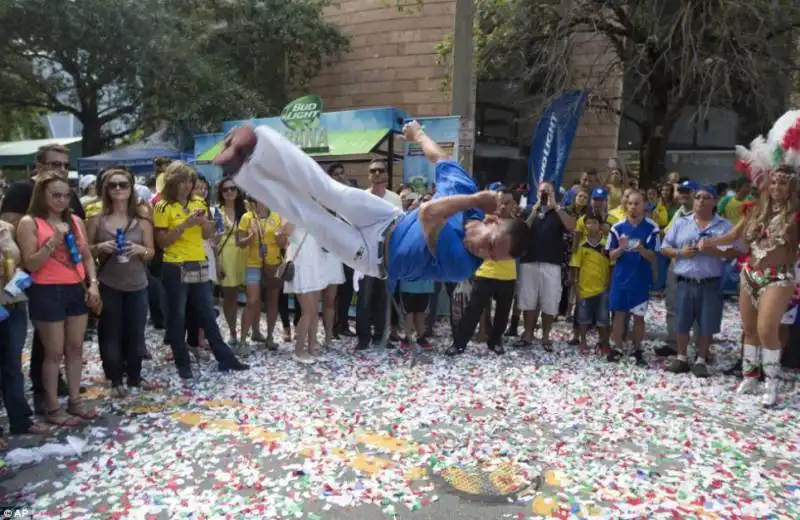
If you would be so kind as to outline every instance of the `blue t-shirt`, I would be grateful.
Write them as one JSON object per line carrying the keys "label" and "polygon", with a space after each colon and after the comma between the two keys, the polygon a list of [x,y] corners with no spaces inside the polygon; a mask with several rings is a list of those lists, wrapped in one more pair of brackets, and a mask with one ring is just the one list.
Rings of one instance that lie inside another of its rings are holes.
{"label": "blue t-shirt", "polygon": [[[637,252],[625,251],[615,262],[612,276],[611,287],[612,300],[615,294],[628,293],[630,299],[637,304],[647,301],[653,281],[653,271],[652,264]],[[638,240],[645,248],[655,251],[659,249],[659,226],[650,219],[645,218],[637,225],[633,225],[627,219],[623,220],[612,226],[607,244],[607,250],[611,251],[619,248],[619,239],[624,235],[628,237],[629,248],[632,249]]]}
{"label": "blue t-shirt", "polygon": [[[387,260],[389,285],[394,288],[397,281],[433,280],[447,282],[460,282],[472,276],[483,260],[468,252],[463,243],[465,232],[465,224],[467,220],[483,220],[485,213],[474,208],[454,215],[447,219],[437,239],[435,258],[431,253],[426,243],[419,217],[419,209],[407,213],[397,222],[391,235]],[[437,190],[434,199],[455,195],[469,195],[477,192],[477,187],[472,179],[456,161],[447,160],[437,162],[435,170],[435,179]]]}

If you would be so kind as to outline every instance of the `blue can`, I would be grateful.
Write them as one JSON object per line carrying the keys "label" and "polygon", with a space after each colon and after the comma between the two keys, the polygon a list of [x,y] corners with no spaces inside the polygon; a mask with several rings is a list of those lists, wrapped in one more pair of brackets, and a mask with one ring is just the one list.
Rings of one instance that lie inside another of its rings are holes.
{"label": "blue can", "polygon": [[77,243],[75,239],[74,233],[71,231],[66,234],[64,238],[66,247],[69,252],[71,260],[76,266],[82,262],[82,256],[78,248]]}
{"label": "blue can", "polygon": [[224,224],[222,216],[221,211],[218,210],[214,212],[216,231],[219,235],[220,234],[224,232]]}

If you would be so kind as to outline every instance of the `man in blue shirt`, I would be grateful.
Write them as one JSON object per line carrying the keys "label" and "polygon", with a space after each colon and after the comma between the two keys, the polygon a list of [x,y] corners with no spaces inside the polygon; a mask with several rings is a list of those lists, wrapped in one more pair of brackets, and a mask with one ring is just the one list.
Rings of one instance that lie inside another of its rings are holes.
{"label": "man in blue shirt", "polygon": [[288,220],[302,227],[326,249],[355,270],[369,276],[388,278],[392,291],[396,281],[436,280],[455,283],[470,277],[484,259],[506,259],[518,256],[525,248],[527,229],[522,221],[501,219],[491,214],[499,204],[502,194],[489,191],[478,192],[475,183],[457,162],[451,160],[414,120],[405,126],[403,132],[406,140],[419,146],[427,158],[436,164],[435,173],[436,193],[431,201],[406,214],[399,208],[367,192],[349,187],[330,178],[317,163],[281,134],[266,126],[237,128],[227,136],[223,151],[213,160],[229,173],[238,172],[235,181],[251,196]]}
{"label": "man in blue shirt", "polygon": [[613,314],[612,333],[616,349],[609,354],[607,359],[612,362],[618,361],[623,356],[626,314],[633,315],[634,349],[632,354],[638,363],[642,362],[642,342],[644,335],[644,318],[657,262],[656,251],[659,245],[659,228],[652,220],[645,218],[645,200],[643,194],[637,190],[630,193],[625,199],[627,214],[626,218],[612,226],[607,244],[610,260],[615,264],[613,269],[609,302],[609,309]]}
{"label": "man in blue shirt", "polygon": [[741,254],[736,248],[712,248],[701,253],[696,248],[701,238],[725,235],[732,229],[732,223],[714,213],[717,196],[714,186],[703,186],[695,190],[693,197],[693,213],[674,220],[664,239],[661,251],[666,257],[674,259],[674,274],[676,279],[675,296],[677,358],[672,360],[667,370],[674,373],[684,373],[690,370],[687,354],[690,330],[696,322],[699,347],[696,362],[690,369],[698,377],[709,377],[706,361],[713,335],[719,332],[722,319],[723,305],[723,294],[721,290],[721,281],[725,262]]}

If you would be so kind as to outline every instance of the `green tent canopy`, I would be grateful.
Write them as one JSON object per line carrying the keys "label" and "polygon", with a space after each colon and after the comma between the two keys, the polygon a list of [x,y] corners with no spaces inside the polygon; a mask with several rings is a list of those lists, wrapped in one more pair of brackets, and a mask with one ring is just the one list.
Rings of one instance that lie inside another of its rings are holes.
{"label": "green tent canopy", "polygon": [[[391,130],[390,128],[345,132],[328,132],[328,140],[329,152],[308,154],[313,157],[326,158],[336,158],[346,156],[363,156],[374,152],[382,143]],[[222,151],[223,141],[221,141],[195,159],[197,163],[210,162]]]}

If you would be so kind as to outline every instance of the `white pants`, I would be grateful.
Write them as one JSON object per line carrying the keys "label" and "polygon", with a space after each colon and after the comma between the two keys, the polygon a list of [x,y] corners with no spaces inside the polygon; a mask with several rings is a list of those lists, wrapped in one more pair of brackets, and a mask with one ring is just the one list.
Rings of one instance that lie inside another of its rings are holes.
{"label": "white pants", "polygon": [[561,265],[537,262],[520,264],[520,270],[518,275],[517,288],[518,305],[520,310],[525,311],[540,309],[541,313],[552,316],[557,316],[563,288],[561,276]]}
{"label": "white pants", "polygon": [[[348,186],[331,179],[315,161],[278,132],[266,126],[256,128],[257,144],[249,160],[244,163],[235,181],[247,194],[302,228],[315,238],[320,245],[353,269],[374,277],[381,276],[382,253],[379,249],[383,232],[403,210],[366,191]],[[335,212],[338,217],[331,214],[328,210]]]}

